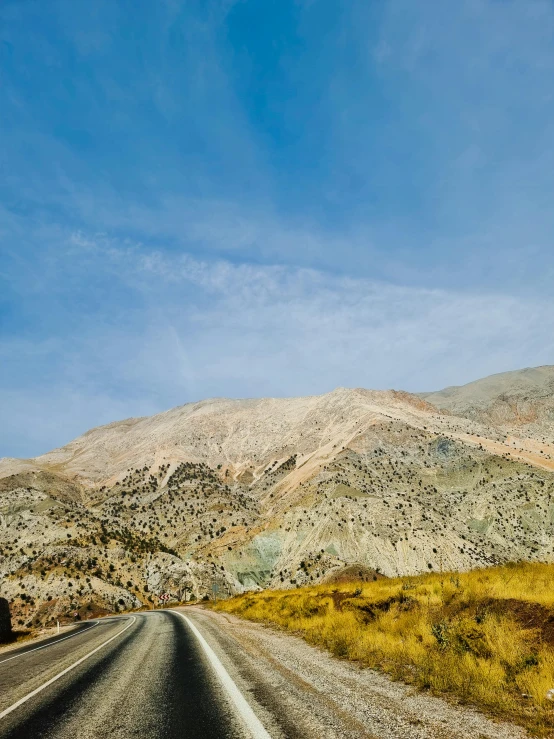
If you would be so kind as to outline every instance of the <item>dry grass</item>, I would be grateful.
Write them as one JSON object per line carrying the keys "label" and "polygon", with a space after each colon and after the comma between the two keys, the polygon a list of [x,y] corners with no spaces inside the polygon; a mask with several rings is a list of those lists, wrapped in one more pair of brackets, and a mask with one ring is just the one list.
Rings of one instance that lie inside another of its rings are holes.
{"label": "dry grass", "polygon": [[521,563],[463,573],[444,573],[380,580],[369,583],[351,583],[247,594],[218,603],[216,608],[256,621],[272,624],[303,636],[308,642],[324,647],[338,657],[354,660],[436,694],[449,696],[477,706],[494,716],[520,723],[537,736],[554,736],[554,705],[545,695],[554,685],[554,565]]}

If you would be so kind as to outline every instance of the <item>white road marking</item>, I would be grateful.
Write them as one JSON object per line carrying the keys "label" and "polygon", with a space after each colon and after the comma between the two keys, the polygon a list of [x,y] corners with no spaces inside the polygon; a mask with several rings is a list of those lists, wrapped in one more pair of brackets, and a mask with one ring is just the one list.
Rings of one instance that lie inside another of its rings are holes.
{"label": "white road marking", "polygon": [[12,660],[26,655],[36,651],[44,649],[48,647],[53,646],[63,641],[74,637],[84,633],[93,628],[99,624],[99,622],[95,622],[95,623],[85,629],[81,629],[76,632],[55,641],[18,654],[8,658],[0,661],[0,665]]}
{"label": "white road marking", "polygon": [[65,675],[122,634],[135,623],[136,617],[132,616],[132,621],[115,635],[104,642],[71,665],[37,688],[0,713],[0,720],[6,716],[33,697]]}
{"label": "white road marking", "polygon": [[271,739],[271,737],[255,714],[246,700],[215,653],[206,641],[200,632],[190,619],[182,613],[172,610],[172,612],[183,618],[199,642],[204,652],[208,658],[213,668],[251,734],[254,739]]}

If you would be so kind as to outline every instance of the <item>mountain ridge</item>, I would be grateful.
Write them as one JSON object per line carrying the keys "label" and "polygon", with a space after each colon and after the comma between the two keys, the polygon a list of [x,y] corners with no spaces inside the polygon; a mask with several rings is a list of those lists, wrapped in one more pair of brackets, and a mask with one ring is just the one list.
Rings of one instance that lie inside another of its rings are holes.
{"label": "mountain ridge", "polygon": [[[166,589],[177,597],[186,591],[203,598],[216,575],[229,592],[268,586],[288,587],[320,580],[356,563],[388,575],[409,574],[428,569],[464,569],[515,559],[552,559],[554,514],[554,367],[546,366],[535,371],[512,372],[436,393],[412,394],[404,391],[337,388],[329,393],[300,398],[212,399],[186,404],[155,415],[118,421],[90,430],[64,446],[30,460],[0,459],[0,583],[7,595],[35,593],[32,608],[27,597],[17,603],[24,621],[88,602],[113,610],[120,600],[127,606],[148,602]],[[69,571],[60,561],[80,564]]]}

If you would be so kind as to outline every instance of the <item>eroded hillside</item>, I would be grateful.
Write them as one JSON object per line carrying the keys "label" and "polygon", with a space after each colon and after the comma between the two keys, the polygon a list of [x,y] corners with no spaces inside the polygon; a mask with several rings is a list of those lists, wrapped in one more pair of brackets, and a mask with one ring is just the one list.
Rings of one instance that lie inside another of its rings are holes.
{"label": "eroded hillside", "polygon": [[[338,389],[327,395],[293,399],[215,400],[186,405],[156,416],[119,422],[92,430],[64,447],[32,460],[0,460],[0,571],[2,594],[15,601],[17,621],[41,623],[75,608],[94,612],[153,603],[163,591],[179,599],[205,596],[217,582],[218,590],[232,592],[259,586],[288,586],[319,581],[353,562],[389,576],[441,569],[464,569],[516,559],[553,560],[554,471],[552,367],[523,378],[501,376],[496,391],[494,377],[482,382],[471,402],[471,386],[444,391],[434,407],[432,393],[423,398],[401,392]],[[489,411],[501,405],[519,408],[523,399],[536,410],[527,418]]]}

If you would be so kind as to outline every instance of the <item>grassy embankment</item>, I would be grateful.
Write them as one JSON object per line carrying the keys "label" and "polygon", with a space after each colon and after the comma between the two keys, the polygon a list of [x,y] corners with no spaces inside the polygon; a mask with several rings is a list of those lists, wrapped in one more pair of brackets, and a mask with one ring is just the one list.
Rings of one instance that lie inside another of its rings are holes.
{"label": "grassy embankment", "polygon": [[554,565],[522,563],[462,573],[445,573],[378,580],[374,582],[316,586],[291,590],[250,593],[217,604],[216,608],[252,620],[274,625],[302,636],[310,643],[322,646],[338,657],[357,661],[366,666],[384,671],[393,678],[475,705],[496,717],[521,723],[537,736],[554,736],[554,703],[547,698],[547,692],[554,687]]}

